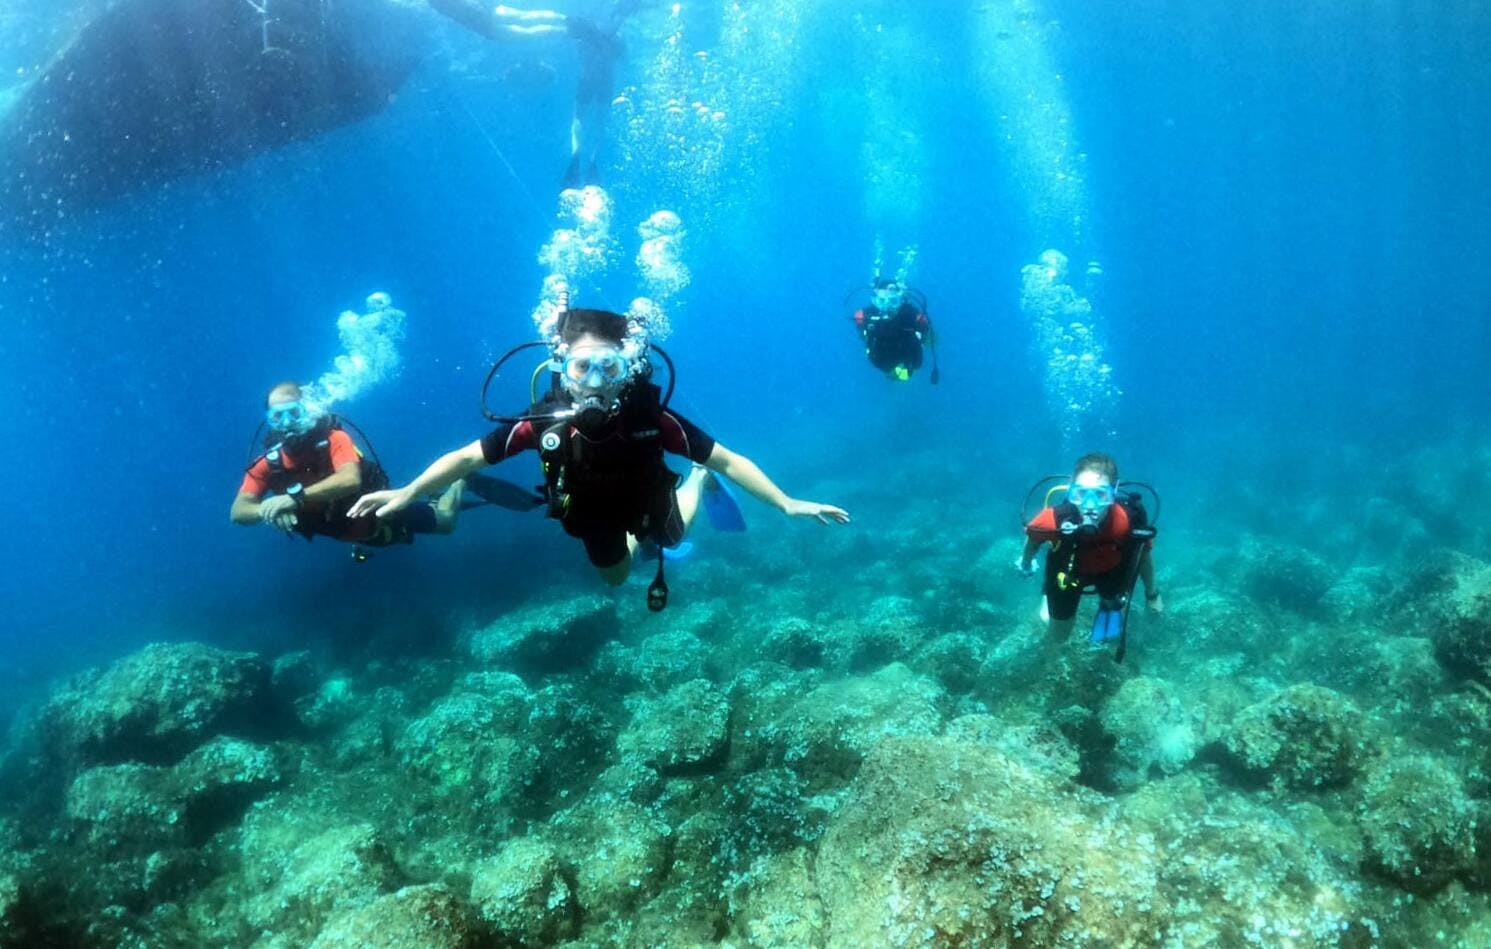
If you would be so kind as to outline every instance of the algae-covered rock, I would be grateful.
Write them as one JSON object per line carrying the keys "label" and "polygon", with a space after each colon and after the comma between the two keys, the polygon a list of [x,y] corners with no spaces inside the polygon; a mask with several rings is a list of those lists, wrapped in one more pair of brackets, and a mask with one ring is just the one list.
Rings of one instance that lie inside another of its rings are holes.
{"label": "algae-covered rock", "polygon": [[1374,772],[1365,785],[1358,819],[1365,838],[1369,866],[1405,888],[1420,893],[1432,892],[1475,867],[1476,831],[1480,811],[1468,797],[1459,777],[1437,760],[1420,756],[1391,760]]}
{"label": "algae-covered rock", "polygon": [[635,756],[648,765],[667,773],[706,767],[721,758],[726,747],[729,712],[729,700],[706,680],[699,679],[677,686],[658,699],[641,699],[633,703],[633,723],[619,738],[621,753]]}
{"label": "algae-covered rock", "polygon": [[269,667],[258,655],[225,651],[197,643],[172,643],[150,645],[101,671],[82,676],[54,695],[41,713],[41,729],[54,748],[84,763],[113,764],[125,762],[170,763],[217,733],[258,732],[264,730],[269,692]]}
{"label": "algae-covered rock", "polygon": [[21,890],[19,880],[13,875],[0,872],[0,947],[16,946],[22,934],[22,923],[20,919],[21,907]]}
{"label": "algae-covered rock", "polygon": [[1464,558],[1454,561],[1453,582],[1446,590],[1415,605],[1414,615],[1417,627],[1428,630],[1433,640],[1437,657],[1452,672],[1491,683],[1491,566]]}
{"label": "algae-covered rock", "polygon": [[1251,538],[1240,550],[1240,586],[1245,593],[1256,601],[1306,615],[1315,613],[1324,597],[1335,581],[1335,573],[1327,563],[1312,552],[1294,544],[1277,543]]}
{"label": "algae-covered rock", "polygon": [[940,636],[925,646],[917,655],[913,665],[917,670],[933,677],[952,693],[971,693],[986,685],[983,669],[992,651],[984,638],[965,633]]}
{"label": "algae-covered rock", "polygon": [[802,776],[812,792],[844,784],[852,779],[865,755],[884,739],[909,735],[932,735],[940,731],[943,720],[941,707],[946,697],[944,691],[932,681],[916,674],[897,662],[869,676],[827,682],[798,699],[780,717],[761,726],[759,733],[777,749],[777,758]]}
{"label": "algae-covered rock", "polygon": [[827,919],[818,896],[811,855],[804,847],[762,857],[742,878],[732,899],[731,923],[733,932],[745,945],[758,949],[805,949],[822,945]]}
{"label": "algae-covered rock", "polygon": [[511,841],[493,858],[478,866],[473,875],[470,896],[482,920],[492,928],[501,939],[522,946],[548,946],[574,935],[578,921],[578,904],[555,849],[544,840],[528,837]]}
{"label": "algae-covered rock", "polygon": [[1123,946],[1151,943],[1167,911],[1154,874],[1162,861],[1154,840],[1105,819],[1096,796],[1061,786],[990,747],[942,738],[888,738],[870,751],[844,805],[826,831],[816,861],[817,888],[828,920],[827,947],[985,945]]}
{"label": "algae-covered rock", "polygon": [[68,818],[79,826],[87,843],[108,853],[143,853],[181,845],[185,841],[184,805],[171,770],[135,764],[96,767],[83,772],[71,783],[66,796],[65,811]]}
{"label": "algae-covered rock", "polygon": [[556,816],[550,823],[565,862],[576,867],[574,882],[579,905],[586,917],[602,917],[626,912],[655,895],[671,863],[670,846],[671,827],[641,808],[631,804],[591,801]]}
{"label": "algae-covered rock", "polygon": [[762,657],[798,669],[822,666],[825,661],[829,631],[805,618],[793,616],[778,620],[766,633],[760,644],[759,653]]}
{"label": "algae-covered rock", "polygon": [[1226,749],[1242,768],[1273,783],[1295,789],[1316,789],[1346,784],[1362,771],[1374,750],[1364,716],[1348,700],[1332,690],[1308,683],[1286,688],[1240,712],[1225,739]]}
{"label": "algae-covered rock", "polygon": [[308,650],[299,650],[278,656],[273,663],[271,671],[271,685],[276,698],[283,703],[290,703],[299,698],[312,692],[317,688],[321,677],[314,658]]}
{"label": "algae-covered rock", "polygon": [[1045,719],[1030,723],[1013,723],[985,714],[970,714],[959,717],[948,723],[945,734],[950,740],[985,745],[1027,765],[1054,780],[1071,781],[1077,778],[1081,770],[1079,750],[1054,722]]}
{"label": "algae-covered rock", "polygon": [[700,638],[687,630],[674,629],[645,638],[639,646],[630,647],[614,642],[607,644],[596,659],[597,673],[610,680],[618,691],[629,692],[641,689],[651,692],[662,692],[687,681],[708,677],[710,662],[709,649]]}
{"label": "algae-covered rock", "polygon": [[513,801],[534,780],[538,765],[539,752],[528,744],[521,732],[532,700],[525,690],[496,697],[471,693],[457,693],[443,700],[425,716],[411,723],[397,743],[403,764],[430,782],[438,795],[470,799],[488,799],[496,803]]}
{"label": "algae-covered rock", "polygon": [[603,596],[567,598],[527,608],[507,615],[470,635],[467,646],[470,654],[476,661],[520,674],[527,679],[584,667],[619,630],[614,601]]}
{"label": "algae-covered rock", "polygon": [[476,944],[476,936],[467,908],[446,888],[437,884],[407,887],[378,898],[365,906],[346,911],[329,922],[311,945],[311,949],[465,949]]}
{"label": "algae-covered rock", "polygon": [[308,943],[330,916],[345,910],[365,905],[392,888],[400,876],[389,848],[382,835],[370,824],[356,824],[333,828],[299,842],[281,842],[276,835],[263,840],[245,839],[245,849],[249,851],[246,877],[257,893],[247,901],[244,910],[246,919],[260,930],[272,930],[300,944]]}
{"label": "algae-covered rock", "polygon": [[1117,784],[1130,787],[1144,780],[1152,767],[1167,775],[1176,773],[1194,757],[1200,742],[1192,717],[1183,707],[1174,689],[1164,680],[1140,676],[1125,682],[1103,708],[1100,718],[1104,729],[1117,740],[1115,756],[1120,766],[1118,774],[1114,775]]}

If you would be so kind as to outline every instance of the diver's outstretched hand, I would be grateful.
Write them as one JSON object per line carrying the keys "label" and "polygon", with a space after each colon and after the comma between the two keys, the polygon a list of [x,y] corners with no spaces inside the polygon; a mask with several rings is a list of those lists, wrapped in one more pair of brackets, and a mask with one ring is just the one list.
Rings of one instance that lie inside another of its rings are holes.
{"label": "diver's outstretched hand", "polygon": [[413,494],[404,489],[389,489],[369,493],[360,497],[350,509],[348,513],[348,517],[363,517],[373,513],[380,518],[390,516],[408,507],[414,498]]}
{"label": "diver's outstretched hand", "polygon": [[785,513],[791,517],[811,517],[826,525],[835,524],[846,524],[850,522],[850,516],[846,511],[834,506],[793,499],[789,499],[784,508]]}

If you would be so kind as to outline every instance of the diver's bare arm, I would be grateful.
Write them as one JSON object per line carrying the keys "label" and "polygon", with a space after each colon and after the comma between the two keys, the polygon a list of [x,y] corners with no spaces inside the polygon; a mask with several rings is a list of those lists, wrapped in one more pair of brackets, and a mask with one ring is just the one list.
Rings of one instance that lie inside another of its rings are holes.
{"label": "diver's bare arm", "polygon": [[415,497],[438,494],[455,482],[487,465],[479,439],[462,448],[447,453],[432,464],[413,481],[402,490]]}
{"label": "diver's bare arm", "polygon": [[243,526],[252,526],[260,523],[260,498],[246,492],[241,492],[235,497],[230,512],[230,519],[233,523]]}
{"label": "diver's bare arm", "polygon": [[1022,562],[1027,563],[1032,561],[1038,552],[1044,541],[1039,539],[1028,537],[1026,541],[1022,555]]}
{"label": "diver's bare arm", "polygon": [[706,463],[707,468],[730,479],[760,501],[785,513],[788,509],[788,503],[791,499],[750,459],[734,452],[717,443]]}
{"label": "diver's bare arm", "polygon": [[500,37],[501,24],[495,11],[470,0],[428,0],[431,7],[454,22],[487,38],[496,39]]}
{"label": "diver's bare arm", "polygon": [[308,502],[327,502],[356,494],[360,491],[362,482],[360,462],[348,462],[335,470],[332,475],[304,489],[303,494],[304,500]]}
{"label": "diver's bare arm", "polygon": [[1158,593],[1155,583],[1155,569],[1153,563],[1151,551],[1146,548],[1142,554],[1139,569],[1140,578],[1142,579],[1147,596],[1152,598]]}

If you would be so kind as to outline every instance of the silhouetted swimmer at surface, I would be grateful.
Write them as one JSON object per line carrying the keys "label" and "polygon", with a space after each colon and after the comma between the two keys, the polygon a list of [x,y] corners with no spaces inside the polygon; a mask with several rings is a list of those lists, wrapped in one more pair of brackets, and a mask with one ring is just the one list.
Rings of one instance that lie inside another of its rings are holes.
{"label": "silhouetted swimmer at surface", "polygon": [[617,88],[617,66],[626,49],[619,33],[623,24],[641,5],[641,0],[619,0],[604,17],[595,20],[546,10],[525,11],[503,6],[488,10],[469,0],[429,0],[433,8],[454,21],[487,38],[498,40],[565,34],[575,42],[580,63],[571,131],[571,157],[562,182],[564,189],[599,184],[598,157],[605,140],[609,109]]}

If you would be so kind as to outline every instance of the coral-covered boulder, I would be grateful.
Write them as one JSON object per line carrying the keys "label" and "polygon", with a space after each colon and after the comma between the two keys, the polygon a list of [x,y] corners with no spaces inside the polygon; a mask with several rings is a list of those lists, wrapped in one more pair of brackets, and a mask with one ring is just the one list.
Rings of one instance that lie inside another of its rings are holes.
{"label": "coral-covered boulder", "polygon": [[[385,839],[371,824],[340,826],[298,841],[291,824],[270,820],[251,826],[245,837],[245,877],[254,895],[245,901],[244,916],[256,929],[274,931],[295,944],[307,944],[331,916],[368,904],[394,887],[400,875]],[[289,829],[288,840],[282,833]]]}
{"label": "coral-covered boulder", "polygon": [[578,904],[587,918],[601,918],[627,913],[656,894],[671,864],[671,827],[642,808],[632,804],[593,798],[551,820],[554,838],[566,863],[575,866],[575,887]]}
{"label": "coral-covered boulder", "polygon": [[470,897],[481,919],[504,941],[521,946],[548,946],[573,936],[578,927],[578,904],[556,850],[542,839],[524,837],[510,842],[494,857],[478,866],[473,875]]}
{"label": "coral-covered boulder", "polygon": [[564,598],[513,612],[470,634],[467,641],[468,653],[478,662],[514,672],[528,679],[584,667],[619,632],[615,603],[604,596]]}
{"label": "coral-covered boulder", "polygon": [[1335,573],[1327,563],[1314,553],[1299,546],[1251,538],[1239,550],[1239,582],[1243,591],[1255,601],[1305,615],[1314,614],[1335,581]]}
{"label": "coral-covered boulder", "polygon": [[943,738],[886,738],[871,751],[823,839],[816,862],[817,890],[827,917],[827,947],[897,946],[901,947],[1037,945],[1114,946],[1150,944],[1165,917],[1166,905],[1156,883],[1156,868],[1163,862],[1153,839],[1107,819],[1097,795],[1058,782],[989,747]]}
{"label": "coral-covered boulder", "polygon": [[39,726],[52,747],[83,764],[113,764],[134,761],[150,764],[171,763],[215,734],[262,733],[271,719],[270,666],[255,654],[224,651],[194,642],[150,645],[99,672],[85,674],[54,694],[42,711]]}
{"label": "coral-covered boulder", "polygon": [[801,775],[811,792],[844,785],[855,775],[862,760],[881,740],[895,736],[936,734],[942,727],[945,692],[934,682],[896,662],[869,676],[830,681],[797,698],[780,716],[761,725],[751,739],[766,742],[774,749],[774,763],[783,763]]}
{"label": "coral-covered boulder", "polygon": [[1470,800],[1458,775],[1437,760],[1421,756],[1389,761],[1373,773],[1365,785],[1358,819],[1366,842],[1368,865],[1406,889],[1421,893],[1431,892],[1474,868],[1476,859],[1476,827],[1482,815],[1474,802]]}
{"label": "coral-covered boulder", "polygon": [[396,744],[403,764],[429,781],[439,796],[500,803],[513,801],[535,780],[540,753],[526,741],[522,730],[532,702],[527,690],[515,690],[495,696],[472,693],[454,693],[436,705],[427,715],[410,723]]}
{"label": "coral-covered boulder", "polygon": [[618,748],[624,754],[634,756],[665,774],[708,767],[722,758],[725,750],[730,706],[728,698],[706,680],[697,679],[678,686],[656,700],[643,698],[633,701],[633,719],[629,728],[619,737]]}
{"label": "coral-covered boulder", "polygon": [[476,934],[467,907],[448,890],[439,884],[407,887],[381,897],[364,906],[346,911],[330,921],[311,944],[311,949],[465,949],[476,945]]}
{"label": "coral-covered boulder", "polygon": [[1159,679],[1140,676],[1128,680],[1103,707],[1100,718],[1104,730],[1116,739],[1115,757],[1118,763],[1118,773],[1112,776],[1119,787],[1132,787],[1142,782],[1153,768],[1166,775],[1176,773],[1194,757],[1200,743],[1198,727],[1169,683]]}
{"label": "coral-covered boulder", "polygon": [[136,764],[123,764],[96,767],[82,772],[72,783],[66,795],[65,812],[69,820],[79,827],[87,844],[109,854],[142,854],[183,844],[185,839],[184,806],[171,770]]}
{"label": "coral-covered boulder", "polygon": [[732,928],[742,944],[760,949],[800,949],[822,945],[826,921],[822,904],[818,897],[811,856],[804,847],[762,857],[742,876],[738,892],[732,894]]}
{"label": "coral-covered boulder", "polygon": [[1295,789],[1315,789],[1347,784],[1362,771],[1376,750],[1364,717],[1351,702],[1332,690],[1311,684],[1300,684],[1283,689],[1272,696],[1243,710],[1235,719],[1224,743],[1233,760],[1245,771],[1272,784]]}

